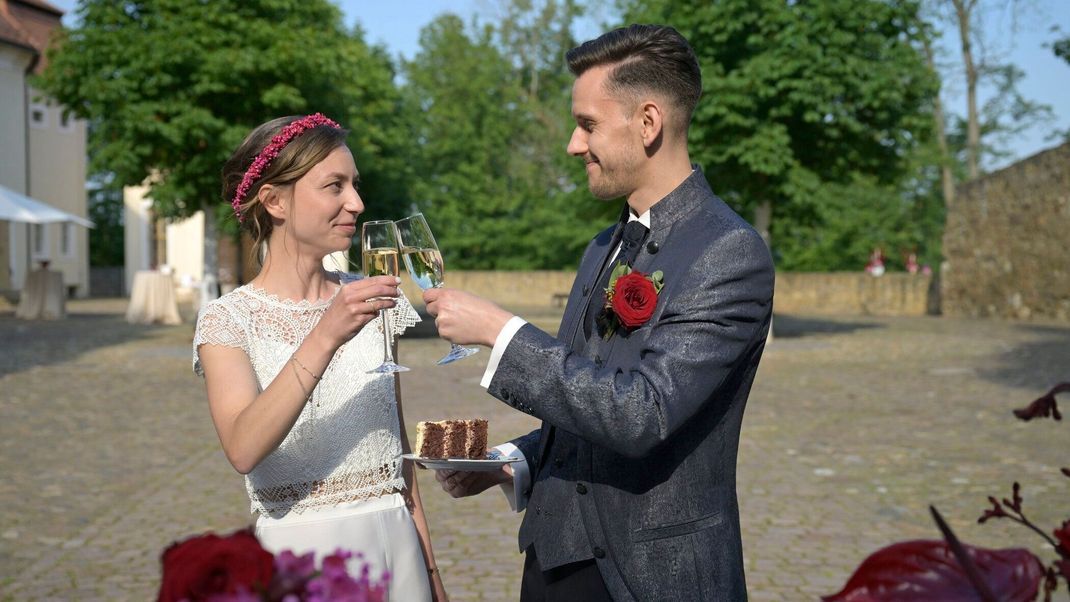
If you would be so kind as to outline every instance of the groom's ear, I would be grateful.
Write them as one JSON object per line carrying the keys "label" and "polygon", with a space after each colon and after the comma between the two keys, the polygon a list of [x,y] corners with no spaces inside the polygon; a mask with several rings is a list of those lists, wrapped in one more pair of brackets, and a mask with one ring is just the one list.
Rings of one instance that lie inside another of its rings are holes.
{"label": "groom's ear", "polygon": [[642,101],[637,108],[638,115],[640,122],[640,135],[645,148],[650,149],[658,144],[661,138],[664,126],[664,121],[665,115],[660,105],[657,101],[651,99]]}

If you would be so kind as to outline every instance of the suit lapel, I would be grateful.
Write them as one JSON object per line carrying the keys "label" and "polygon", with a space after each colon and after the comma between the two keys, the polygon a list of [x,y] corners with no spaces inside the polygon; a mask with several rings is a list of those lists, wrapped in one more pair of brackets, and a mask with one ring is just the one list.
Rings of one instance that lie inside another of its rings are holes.
{"label": "suit lapel", "polygon": [[558,334],[558,339],[568,344],[570,349],[575,350],[577,345],[577,337],[581,335],[583,322],[595,298],[599,296],[596,287],[603,270],[605,269],[609,253],[615,248],[615,243],[619,240],[619,224],[604,241],[597,244],[596,248],[592,251],[590,259],[582,264],[578,270],[575,283]]}

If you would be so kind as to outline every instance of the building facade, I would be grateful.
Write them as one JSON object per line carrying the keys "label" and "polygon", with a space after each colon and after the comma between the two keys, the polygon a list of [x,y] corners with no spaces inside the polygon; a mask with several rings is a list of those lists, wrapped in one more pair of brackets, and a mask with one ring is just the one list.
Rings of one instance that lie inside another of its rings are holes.
{"label": "building facade", "polygon": [[[87,218],[86,163],[86,124],[70,116],[31,85],[32,76],[46,68],[45,51],[54,33],[60,28],[63,12],[43,0],[0,0],[0,185],[44,202],[70,214]],[[50,269],[61,271],[70,296],[84,297],[89,293],[89,254],[88,231],[83,227],[67,223],[38,225],[0,221],[0,291],[20,290],[28,270],[47,260]]]}

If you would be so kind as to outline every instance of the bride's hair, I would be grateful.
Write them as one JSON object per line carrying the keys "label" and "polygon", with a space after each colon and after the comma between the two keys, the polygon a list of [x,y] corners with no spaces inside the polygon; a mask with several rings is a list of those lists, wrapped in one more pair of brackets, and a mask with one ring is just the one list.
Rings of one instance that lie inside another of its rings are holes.
{"label": "bride's hair", "polygon": [[263,248],[272,231],[271,217],[259,200],[258,191],[266,184],[277,186],[290,186],[303,176],[336,149],[345,145],[348,130],[324,124],[309,128],[288,140],[275,157],[266,164],[257,178],[249,184],[239,200],[235,198],[246,174],[276,136],[287,126],[307,116],[290,116],[271,120],[255,128],[245,139],[224,165],[222,173],[222,194],[224,201],[233,206],[242,226],[250,232],[254,241],[254,255],[259,265],[263,255]]}

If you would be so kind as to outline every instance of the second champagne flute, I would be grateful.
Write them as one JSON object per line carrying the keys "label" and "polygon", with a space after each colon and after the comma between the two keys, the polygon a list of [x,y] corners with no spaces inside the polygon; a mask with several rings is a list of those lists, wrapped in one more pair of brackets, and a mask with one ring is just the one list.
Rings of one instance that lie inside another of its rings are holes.
{"label": "second champagne flute", "polygon": [[[441,254],[422,212],[396,222],[401,250],[408,272],[416,284],[423,290],[444,286],[444,266]],[[478,348],[462,347],[452,343],[450,351],[436,363],[443,365],[469,356],[477,352]]]}
{"label": "second champagne flute", "polygon": [[[397,232],[394,222],[387,220],[368,221],[363,224],[361,241],[362,245],[363,273],[367,277],[386,275],[397,277],[399,273],[399,252]],[[397,364],[393,361],[390,342],[390,326],[388,313],[385,309],[379,311],[384,339],[384,359],[381,365],[369,371],[371,373],[391,373],[409,371],[407,367]]]}

